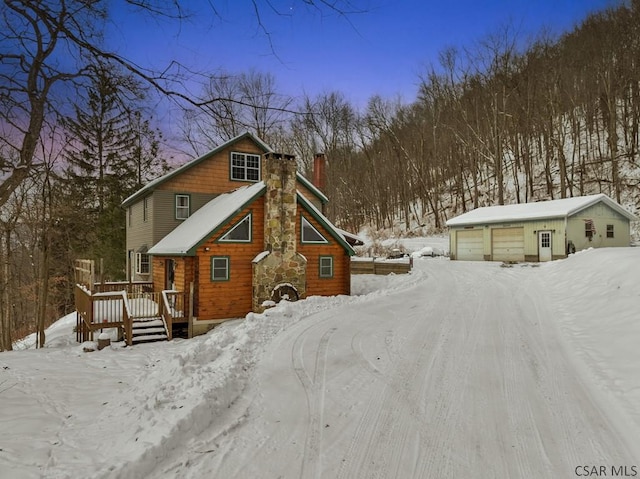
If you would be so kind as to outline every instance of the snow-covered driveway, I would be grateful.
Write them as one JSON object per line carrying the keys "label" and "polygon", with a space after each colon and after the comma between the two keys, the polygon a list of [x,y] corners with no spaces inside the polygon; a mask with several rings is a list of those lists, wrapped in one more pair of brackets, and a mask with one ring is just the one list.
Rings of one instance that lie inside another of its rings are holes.
{"label": "snow-covered driveway", "polygon": [[290,327],[268,344],[242,397],[209,428],[160,461],[151,477],[320,478],[526,478],[576,477],[605,466],[608,476],[626,466],[626,472],[638,471],[637,428],[629,427],[618,403],[613,402],[589,378],[584,366],[562,336],[552,288],[544,286],[542,270],[529,267],[500,268],[497,264],[438,261],[424,261],[419,277],[404,290],[363,301],[348,302],[334,309],[318,312]]}

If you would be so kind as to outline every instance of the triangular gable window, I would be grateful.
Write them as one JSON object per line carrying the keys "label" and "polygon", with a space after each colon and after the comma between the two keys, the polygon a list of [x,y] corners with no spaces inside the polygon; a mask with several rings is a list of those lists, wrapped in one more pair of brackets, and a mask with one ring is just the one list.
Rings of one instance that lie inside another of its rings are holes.
{"label": "triangular gable window", "polygon": [[306,218],[302,217],[302,231],[301,238],[303,243],[328,243],[327,239],[309,222]]}
{"label": "triangular gable window", "polygon": [[229,231],[225,235],[220,238],[219,242],[251,242],[251,219],[253,215],[249,214],[241,220]]}

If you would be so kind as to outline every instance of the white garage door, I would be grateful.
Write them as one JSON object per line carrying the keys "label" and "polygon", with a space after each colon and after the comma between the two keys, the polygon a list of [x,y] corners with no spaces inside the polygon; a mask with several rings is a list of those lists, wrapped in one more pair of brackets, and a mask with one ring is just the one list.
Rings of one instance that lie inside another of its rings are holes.
{"label": "white garage door", "polygon": [[492,259],[495,261],[524,261],[524,229],[520,227],[518,228],[496,228],[492,229]]}
{"label": "white garage door", "polygon": [[460,260],[479,261],[484,260],[483,230],[480,229],[476,230],[463,230],[457,231],[456,239],[457,243],[456,259]]}

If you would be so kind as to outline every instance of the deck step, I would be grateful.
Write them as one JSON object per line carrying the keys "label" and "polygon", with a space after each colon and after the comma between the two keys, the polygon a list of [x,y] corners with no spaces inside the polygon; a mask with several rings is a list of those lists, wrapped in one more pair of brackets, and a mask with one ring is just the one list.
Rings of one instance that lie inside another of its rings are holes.
{"label": "deck step", "polygon": [[152,317],[148,318],[137,318],[132,321],[132,335],[131,342],[137,344],[158,341],[164,341],[168,340],[168,336],[163,319],[158,317]]}
{"label": "deck step", "polygon": [[166,331],[164,327],[152,327],[144,328],[136,327],[134,326],[132,330],[133,336],[140,335],[146,335],[153,334],[162,333],[166,334]]}
{"label": "deck step", "polygon": [[147,319],[137,319],[133,320],[132,324],[136,327],[159,326],[163,326],[165,322],[161,319],[157,318],[149,318]]}
{"label": "deck step", "polygon": [[154,334],[150,335],[145,335],[133,336],[132,341],[134,343],[148,342],[161,341],[167,340],[168,338],[166,334]]}

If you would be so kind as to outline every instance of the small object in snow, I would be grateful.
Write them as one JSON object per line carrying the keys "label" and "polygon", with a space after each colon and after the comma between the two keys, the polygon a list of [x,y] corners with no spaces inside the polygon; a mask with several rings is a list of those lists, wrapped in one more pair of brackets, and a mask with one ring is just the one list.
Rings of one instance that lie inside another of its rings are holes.
{"label": "small object in snow", "polygon": [[402,258],[404,257],[404,253],[397,248],[393,248],[391,252],[387,257],[387,259],[397,259]]}

